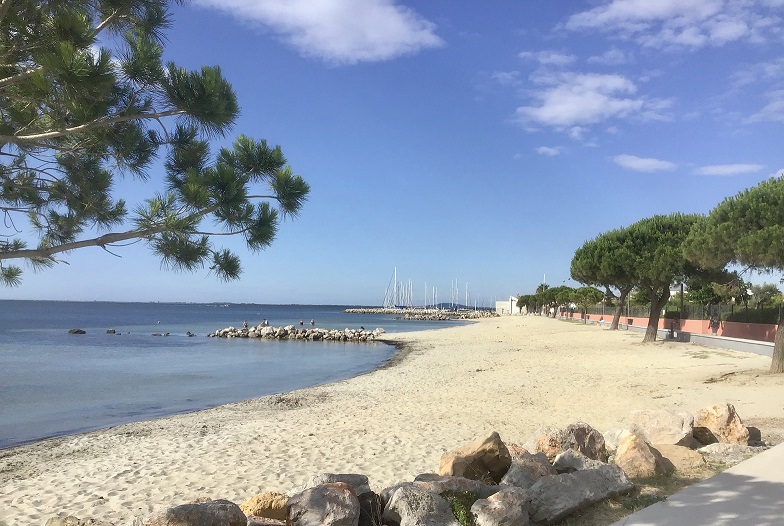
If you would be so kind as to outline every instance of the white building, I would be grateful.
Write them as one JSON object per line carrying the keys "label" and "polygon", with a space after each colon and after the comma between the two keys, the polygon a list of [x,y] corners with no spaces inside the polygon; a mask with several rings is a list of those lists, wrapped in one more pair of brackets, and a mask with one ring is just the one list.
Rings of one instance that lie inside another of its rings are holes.
{"label": "white building", "polygon": [[516,306],[518,298],[511,295],[508,300],[502,301],[496,301],[495,309],[497,314],[502,315],[511,315],[520,313],[520,309]]}

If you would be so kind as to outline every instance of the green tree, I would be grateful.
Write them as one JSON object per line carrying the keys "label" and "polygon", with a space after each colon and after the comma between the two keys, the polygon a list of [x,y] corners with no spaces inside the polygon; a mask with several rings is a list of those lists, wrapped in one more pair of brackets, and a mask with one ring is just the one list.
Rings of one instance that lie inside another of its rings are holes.
{"label": "green tree", "polygon": [[571,296],[572,301],[581,309],[583,319],[583,323],[587,323],[586,313],[588,308],[602,301],[604,297],[604,293],[596,288],[588,286],[584,286],[573,290]]}
{"label": "green tree", "polygon": [[[593,239],[586,242],[576,251],[571,263],[570,272],[572,278],[582,283],[606,289],[607,293],[615,299],[615,311],[610,328],[614,330],[618,328],[619,321],[626,301],[635,284],[635,259],[631,243],[632,239],[627,229],[617,229],[602,234]],[[613,293],[611,289],[616,290],[617,294]]]}
{"label": "green tree", "polygon": [[[240,135],[231,148],[223,148],[211,156],[208,140],[227,134],[240,111],[234,91],[217,66],[191,71],[162,61],[164,30],[170,25],[166,0],[21,0],[0,2],[0,206],[6,230],[0,239],[0,278],[7,286],[20,284],[22,269],[11,260],[27,262],[35,269],[51,266],[65,253],[88,246],[107,249],[131,242],[145,242],[169,269],[193,270],[207,266],[221,280],[237,279],[242,269],[238,255],[213,245],[214,236],[239,235],[251,252],[263,249],[274,240],[280,219],[298,214],[309,193],[309,185],[289,168],[280,148]],[[144,184],[160,152],[164,151],[166,191],[131,206],[112,192],[119,177],[131,177]]]}
{"label": "green tree", "polygon": [[781,290],[774,284],[765,283],[761,285],[751,285],[750,289],[752,293],[752,300],[756,310],[766,306],[774,305],[781,300]]}
{"label": "green tree", "polygon": [[[784,271],[784,178],[779,177],[770,179],[724,200],[711,211],[705,221],[695,227],[685,243],[685,254],[703,266],[722,266],[730,263],[765,271]],[[774,373],[784,373],[784,315],[780,317],[774,343],[773,357],[770,370]]]}
{"label": "green tree", "polygon": [[683,244],[693,227],[704,219],[701,215],[675,213],[667,216],[659,215],[641,220],[628,227],[629,240],[635,272],[635,286],[647,294],[651,307],[648,324],[643,342],[655,341],[661,312],[670,298],[670,286],[676,282],[704,275],[703,271],[684,257]]}

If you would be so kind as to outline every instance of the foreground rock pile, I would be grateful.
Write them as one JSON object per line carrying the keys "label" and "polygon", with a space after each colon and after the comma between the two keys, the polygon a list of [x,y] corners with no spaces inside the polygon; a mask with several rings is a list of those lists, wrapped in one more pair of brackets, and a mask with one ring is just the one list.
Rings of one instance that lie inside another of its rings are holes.
{"label": "foreground rock pile", "polygon": [[[319,474],[302,488],[287,494],[265,492],[250,498],[241,505],[224,500],[184,504],[134,520],[133,526],[379,526],[460,525],[497,526],[552,525],[585,507],[635,490],[633,479],[667,475],[716,461],[735,463],[763,449],[757,430],[744,426],[731,404],[721,404],[702,409],[694,415],[657,410],[632,412],[628,426],[601,433],[585,423],[572,424],[563,429],[541,428],[523,445],[503,442],[496,432],[442,456],[437,473],[420,474],[412,481],[395,484],[376,493],[371,488],[367,477],[360,474]],[[47,526],[114,526],[109,523],[72,517],[59,517],[48,520]]]}
{"label": "foreground rock pile", "polygon": [[234,338],[292,339],[297,340],[322,341],[363,342],[373,342],[379,336],[385,332],[383,328],[377,328],[373,330],[347,328],[343,330],[314,328],[297,328],[293,325],[282,327],[273,327],[262,325],[249,328],[239,328],[230,327],[218,330],[206,336],[211,337]]}

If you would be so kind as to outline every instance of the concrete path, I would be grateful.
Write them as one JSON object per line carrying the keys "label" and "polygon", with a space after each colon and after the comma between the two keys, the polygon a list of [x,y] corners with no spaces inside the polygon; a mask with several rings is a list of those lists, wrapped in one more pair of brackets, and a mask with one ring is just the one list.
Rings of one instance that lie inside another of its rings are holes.
{"label": "concrete path", "polygon": [[617,522],[613,526],[784,526],[784,444],[780,444],[727,470],[671,496],[667,500],[652,505]]}

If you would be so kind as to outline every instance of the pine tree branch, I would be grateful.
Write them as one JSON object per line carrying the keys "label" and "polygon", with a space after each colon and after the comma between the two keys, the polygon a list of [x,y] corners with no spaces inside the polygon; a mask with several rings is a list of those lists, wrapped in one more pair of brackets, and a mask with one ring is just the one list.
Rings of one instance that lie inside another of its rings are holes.
{"label": "pine tree branch", "polygon": [[123,122],[134,120],[151,119],[159,119],[167,117],[186,114],[186,110],[169,110],[169,111],[154,113],[116,116],[116,117],[95,120],[81,125],[63,129],[36,134],[17,136],[0,135],[0,144],[13,144],[19,146],[28,146],[37,142],[66,136],[72,134],[87,131],[98,128],[106,127]]}

